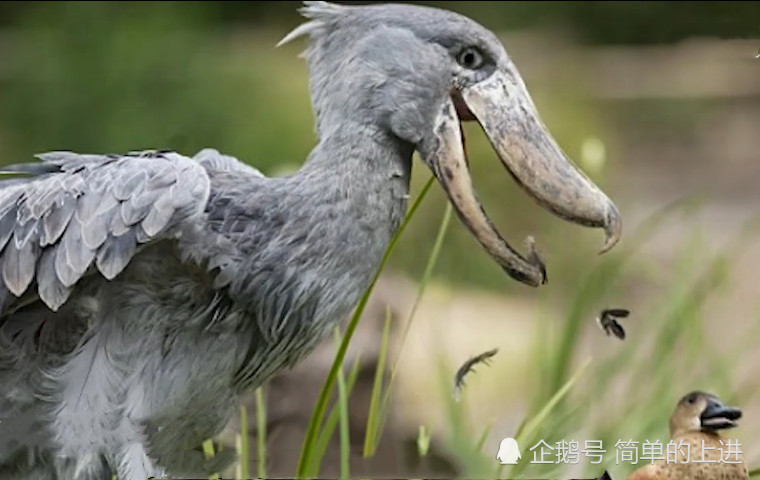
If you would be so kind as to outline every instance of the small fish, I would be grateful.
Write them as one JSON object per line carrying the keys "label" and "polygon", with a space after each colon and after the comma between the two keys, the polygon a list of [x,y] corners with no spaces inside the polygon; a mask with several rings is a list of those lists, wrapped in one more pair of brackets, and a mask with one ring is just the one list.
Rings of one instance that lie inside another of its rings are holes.
{"label": "small fish", "polygon": [[758,49],[758,53],[755,56],[756,59],[760,59],[760,49]]}
{"label": "small fish", "polygon": [[538,267],[542,273],[543,279],[543,284],[546,284],[548,281],[548,277],[545,264],[537,249],[536,249],[534,236],[527,236],[524,243],[528,250],[528,258],[529,262]]}
{"label": "small fish", "polygon": [[478,364],[482,363],[488,365],[491,358],[497,354],[498,348],[487,351],[469,359],[456,371],[454,382],[454,396],[456,401],[459,401],[461,397],[461,391],[464,384],[465,377],[470,373],[474,371],[473,367]]}
{"label": "small fish", "polygon": [[608,336],[612,334],[621,340],[624,340],[626,335],[625,331],[618,321],[618,318],[625,318],[629,316],[630,311],[626,309],[603,309],[599,317],[597,317],[597,322],[600,327]]}

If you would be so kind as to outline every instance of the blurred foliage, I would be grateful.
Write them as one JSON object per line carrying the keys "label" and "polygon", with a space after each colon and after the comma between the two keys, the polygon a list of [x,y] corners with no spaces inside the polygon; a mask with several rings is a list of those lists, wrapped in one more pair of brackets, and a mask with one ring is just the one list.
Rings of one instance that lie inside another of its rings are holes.
{"label": "blurred foliage", "polygon": [[[760,32],[760,4],[756,2],[729,1],[711,2],[642,1],[638,2],[614,1],[519,1],[501,2],[479,1],[441,1],[413,2],[406,3],[435,6],[465,12],[475,19],[498,28],[559,28],[574,31],[581,41],[598,44],[611,43],[627,43],[646,44],[678,41],[689,36],[700,35],[736,38],[757,37]],[[214,2],[186,2],[180,7],[191,15],[204,18],[210,25],[249,24],[269,24],[276,22],[285,25],[294,23],[293,11],[302,3],[293,1],[263,2],[218,1]],[[46,2],[35,2],[34,6],[21,2],[0,2],[0,26],[12,24],[23,18],[28,9],[51,11],[51,5]],[[130,2],[112,6],[114,12],[136,12],[145,9],[148,2]],[[348,2],[343,4],[365,4],[381,2]]]}
{"label": "blurred foliage", "polygon": [[[271,103],[272,89],[287,89],[290,72],[282,70],[297,64],[272,62],[267,56],[274,54],[272,41],[248,62],[243,50],[222,42],[235,40],[218,35],[200,8],[180,8],[177,4],[159,2],[148,4],[69,3],[27,7],[12,27],[4,28],[0,49],[0,132],[3,153],[18,161],[34,152],[55,149],[96,152],[162,148],[191,152],[210,145],[242,157],[246,150],[256,152],[256,164],[265,170],[288,159],[303,159],[311,141],[307,102],[291,109],[285,95]],[[306,94],[302,71],[297,71],[296,89]],[[291,132],[287,141],[272,141],[283,137],[283,132]]]}

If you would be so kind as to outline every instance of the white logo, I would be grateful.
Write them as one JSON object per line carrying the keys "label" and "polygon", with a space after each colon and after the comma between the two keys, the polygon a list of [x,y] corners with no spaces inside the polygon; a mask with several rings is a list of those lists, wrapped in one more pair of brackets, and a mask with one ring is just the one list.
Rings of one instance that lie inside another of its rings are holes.
{"label": "white logo", "polygon": [[496,458],[499,460],[501,464],[517,464],[521,456],[518,444],[514,438],[504,438],[501,442]]}

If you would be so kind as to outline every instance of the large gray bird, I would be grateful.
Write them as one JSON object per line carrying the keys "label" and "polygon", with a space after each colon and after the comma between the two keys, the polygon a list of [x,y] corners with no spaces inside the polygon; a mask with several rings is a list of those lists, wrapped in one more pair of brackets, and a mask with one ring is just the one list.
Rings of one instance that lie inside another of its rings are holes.
{"label": "large gray bird", "polygon": [[0,351],[0,477],[33,478],[142,480],[151,476],[201,476],[221,466],[205,464],[197,446],[223,429],[242,394],[305,356],[354,307],[372,277],[406,210],[413,154],[416,150],[444,189],[463,223],[511,277],[535,287],[546,279],[541,261],[512,249],[493,227],[474,194],[462,141],[460,120],[478,120],[500,158],[522,187],[541,204],[564,219],[607,231],[606,251],[617,242],[622,228],[614,203],[568,161],[542,123],[518,71],[494,34],[464,16],[436,9],[401,5],[345,6],[308,1],[302,12],[309,20],[285,38],[310,37],[307,55],[318,143],[298,173],[270,179],[236,159],[208,149],[192,157],[161,151],[119,155],[43,154],[38,162],[8,168],[28,175],[7,180],[0,191],[1,294]]}

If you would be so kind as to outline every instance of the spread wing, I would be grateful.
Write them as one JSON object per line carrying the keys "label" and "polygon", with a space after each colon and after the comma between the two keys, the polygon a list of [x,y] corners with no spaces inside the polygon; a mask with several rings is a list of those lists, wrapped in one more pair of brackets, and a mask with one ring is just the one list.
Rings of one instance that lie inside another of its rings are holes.
{"label": "spread wing", "polygon": [[4,171],[29,176],[0,181],[0,300],[6,305],[10,294],[20,298],[35,280],[39,297],[54,312],[66,301],[75,285],[83,275],[96,269],[106,279],[113,279],[126,267],[141,244],[157,240],[176,237],[187,222],[199,221],[209,198],[210,184],[207,168],[245,168],[236,160],[209,149],[198,160],[170,152],[149,151],[118,155],[85,155],[67,152],[56,152],[39,155],[41,162],[4,167]]}

